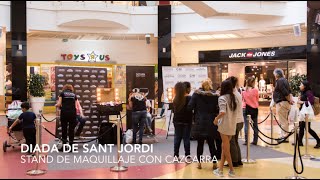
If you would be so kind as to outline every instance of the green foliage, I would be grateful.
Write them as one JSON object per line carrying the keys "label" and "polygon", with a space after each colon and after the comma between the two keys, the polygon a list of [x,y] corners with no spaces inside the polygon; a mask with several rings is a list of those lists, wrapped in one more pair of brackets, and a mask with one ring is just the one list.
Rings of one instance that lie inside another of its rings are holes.
{"label": "green foliage", "polygon": [[47,81],[44,76],[43,76],[39,74],[30,74],[28,81],[28,90],[30,95],[34,97],[44,97],[45,95],[44,86],[47,85]]}
{"label": "green foliage", "polygon": [[301,75],[299,74],[296,75],[291,77],[290,80],[290,85],[292,92],[293,96],[298,96],[300,92],[300,85],[302,81],[307,79],[307,76],[304,74]]}

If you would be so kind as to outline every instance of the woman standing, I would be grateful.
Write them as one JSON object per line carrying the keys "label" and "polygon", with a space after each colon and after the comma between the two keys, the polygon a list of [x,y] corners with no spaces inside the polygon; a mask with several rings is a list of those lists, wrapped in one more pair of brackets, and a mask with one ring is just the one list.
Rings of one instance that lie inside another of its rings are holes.
{"label": "woman standing", "polygon": [[232,138],[230,142],[230,149],[233,165],[233,167],[243,166],[241,155],[241,149],[240,149],[238,141],[240,132],[242,130],[244,122],[243,111],[242,99],[243,99],[239,91],[238,92],[239,86],[238,78],[231,76],[231,77],[227,79],[230,80],[232,82],[234,95],[236,96],[238,102],[237,107],[238,115],[237,120],[237,124],[236,129],[235,136],[232,136]]}
{"label": "woman standing", "polygon": [[204,142],[207,141],[209,148],[211,157],[213,164],[213,169],[216,169],[217,165],[214,161],[214,156],[218,160],[220,160],[221,152],[221,138],[219,132],[216,130],[219,128],[212,123],[212,119],[217,116],[218,112],[219,112],[218,107],[218,95],[212,91],[212,82],[209,78],[202,83],[202,88],[194,92],[188,106],[189,109],[193,109],[195,114],[195,127],[197,127],[195,134],[196,134],[196,138],[198,142],[197,149],[198,169],[202,169],[201,162],[201,157],[203,154]]}
{"label": "woman standing", "polygon": [[227,160],[230,169],[228,173],[230,177],[234,177],[235,175],[230,152],[230,142],[231,138],[235,135],[237,122],[238,113],[237,108],[239,102],[236,101],[238,101],[233,91],[234,89],[231,81],[226,80],[222,82],[221,87],[221,95],[219,98],[219,109],[220,113],[219,114],[214,120],[214,124],[218,126],[218,130],[220,133],[222,140],[222,149],[221,160],[218,168],[212,172],[217,176],[223,177],[223,168],[225,160]]}
{"label": "woman standing", "polygon": [[[304,103],[307,108],[309,105],[309,101],[311,105],[314,105],[314,99],[315,99],[309,83],[307,80],[305,80],[301,83],[300,88],[301,94],[300,99],[297,104],[301,104],[300,111],[301,111]],[[299,126],[300,130],[299,129],[298,144],[299,146],[303,146],[302,140],[304,135],[304,130],[306,127],[305,119],[309,118],[308,117],[308,114],[304,114],[304,119],[303,120],[299,122]],[[316,132],[314,132],[311,128],[311,123],[312,122],[308,121],[308,130],[311,135],[316,139],[317,143],[315,147],[313,148],[320,148],[320,140]],[[305,113],[304,112],[300,112],[303,113]]]}
{"label": "woman standing", "polygon": [[135,92],[131,94],[128,100],[129,101],[129,105],[132,109],[133,130],[133,144],[136,144],[136,135],[139,128],[139,144],[142,144],[142,140],[144,131],[144,123],[146,122],[147,118],[147,113],[146,100],[145,94]]}
{"label": "woman standing", "polygon": [[[250,76],[247,80],[247,83],[246,90],[242,93],[244,101],[246,105],[246,115],[251,115],[251,119],[253,120],[254,131],[254,135],[253,142],[250,144],[257,145],[258,139],[258,116],[259,98],[259,94],[258,89],[255,88],[255,79],[251,77]],[[247,131],[249,127],[249,125],[247,121],[245,121],[245,141],[244,145],[247,145],[248,141],[247,143],[248,136]]]}
{"label": "woman standing", "polygon": [[[75,95],[73,86],[69,84],[66,84],[63,88],[63,90],[60,95],[59,98],[58,102],[55,106],[61,108],[60,117],[62,132],[62,139],[63,145],[67,143],[67,136],[69,136],[69,145],[72,147],[73,142],[74,138],[74,131],[77,123],[76,118],[76,106],[77,96]],[[63,147],[59,149],[59,151],[63,151]]]}
{"label": "woman standing", "polygon": [[187,109],[187,106],[191,98],[188,94],[186,88],[185,84],[181,82],[178,82],[175,86],[174,88],[175,92],[175,96],[173,102],[174,111],[174,115],[173,122],[175,130],[174,139],[174,156],[178,158],[179,158],[179,152],[180,146],[182,139],[184,144],[185,154],[186,157],[190,158],[190,136],[192,120],[192,111]]}

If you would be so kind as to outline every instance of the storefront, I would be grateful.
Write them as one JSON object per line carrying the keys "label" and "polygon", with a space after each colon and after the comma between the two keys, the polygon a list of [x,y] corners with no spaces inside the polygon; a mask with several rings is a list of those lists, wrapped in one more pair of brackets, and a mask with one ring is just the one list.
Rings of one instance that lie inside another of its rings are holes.
{"label": "storefront", "polygon": [[[99,52],[91,51],[90,52],[76,53],[61,53],[60,59],[50,62],[28,62],[27,67],[27,72],[28,78],[32,74],[39,74],[43,75],[46,79],[48,83],[45,87],[46,99],[44,111],[47,112],[55,112],[55,106],[54,106],[56,102],[57,90],[62,89],[61,82],[55,82],[58,81],[64,81],[60,79],[57,81],[56,71],[57,67],[70,67],[74,68],[78,67],[97,68],[106,70],[107,73],[102,76],[98,78],[105,83],[104,88],[112,88],[118,90],[117,96],[119,101],[125,101],[126,97],[126,78],[125,65],[117,64],[114,60],[113,62],[108,54],[100,54]],[[8,102],[7,100],[6,105],[11,103],[11,91],[10,85],[11,81],[10,76],[7,76],[6,81],[6,91]],[[76,73],[70,73],[73,75],[78,77],[80,79],[87,75]],[[8,64],[6,69],[9,73],[10,64]],[[92,84],[91,80],[88,84]]]}
{"label": "storefront", "polygon": [[300,75],[307,74],[306,46],[289,46],[287,47],[274,47],[266,48],[244,49],[229,50],[207,51],[199,51],[199,66],[208,66],[208,76],[214,81],[214,88],[217,88],[223,80],[230,76],[235,76],[239,78],[240,86],[244,86],[245,79],[253,75],[256,79],[256,86],[259,90],[260,102],[262,104],[269,104],[275,83],[273,72],[274,68],[279,68],[283,69],[285,74],[288,79],[298,74]]}
{"label": "storefront", "polygon": [[[56,61],[55,63],[28,63],[27,70],[28,76],[31,74],[40,74],[44,76],[47,80],[48,84],[45,88],[46,95],[45,112],[54,112],[55,110],[54,104],[56,103],[57,90],[62,89],[60,86],[61,82],[56,81],[63,81],[62,79],[56,80],[56,67],[68,67],[72,68],[81,67],[83,68],[86,67],[90,69],[94,68],[102,69],[106,70],[107,73],[103,75],[105,77],[100,77],[101,81],[105,82],[105,88],[118,89],[119,91],[118,97],[120,101],[125,101],[126,94],[125,93],[126,88],[125,84],[126,80],[125,65],[121,65],[114,62],[91,61],[84,58],[84,60],[80,61],[76,61],[72,60],[64,59],[60,61]],[[77,75],[75,72],[75,77],[79,76],[80,79],[87,75],[81,74]],[[95,80],[91,81],[87,83],[91,84]],[[63,54],[60,56],[62,57],[65,55]]]}

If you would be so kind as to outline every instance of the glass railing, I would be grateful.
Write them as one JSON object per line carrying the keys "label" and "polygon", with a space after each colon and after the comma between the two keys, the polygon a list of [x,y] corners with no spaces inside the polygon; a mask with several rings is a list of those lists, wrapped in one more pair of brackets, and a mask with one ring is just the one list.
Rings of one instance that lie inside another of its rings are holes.
{"label": "glass railing", "polygon": [[[107,4],[126,5],[124,6],[157,6],[159,5],[159,1],[75,1],[73,2],[86,3],[84,4],[95,2],[103,2]],[[179,1],[170,1],[170,4],[173,6],[177,6],[182,5],[184,4]],[[62,3],[64,2],[62,1],[56,1]]]}
{"label": "glass railing", "polygon": [[[107,4],[123,5],[126,6],[157,6],[159,4],[158,1],[73,1],[75,2],[89,4],[95,2],[103,2]],[[63,4],[64,1],[56,1]]]}

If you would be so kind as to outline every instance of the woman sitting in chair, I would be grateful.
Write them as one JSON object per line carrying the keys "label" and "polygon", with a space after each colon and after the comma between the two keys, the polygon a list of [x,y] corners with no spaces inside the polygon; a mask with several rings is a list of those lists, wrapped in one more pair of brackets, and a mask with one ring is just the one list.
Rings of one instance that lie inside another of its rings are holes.
{"label": "woman sitting in chair", "polygon": [[80,139],[80,135],[86,122],[86,120],[83,114],[83,110],[81,106],[79,101],[77,99],[76,104],[76,111],[77,115],[76,118],[78,123],[78,127],[75,133],[75,139]]}
{"label": "woman sitting in chair", "polygon": [[152,134],[153,131],[151,127],[152,123],[152,119],[151,108],[151,104],[149,100],[146,100],[147,113],[146,126],[150,134]]}

